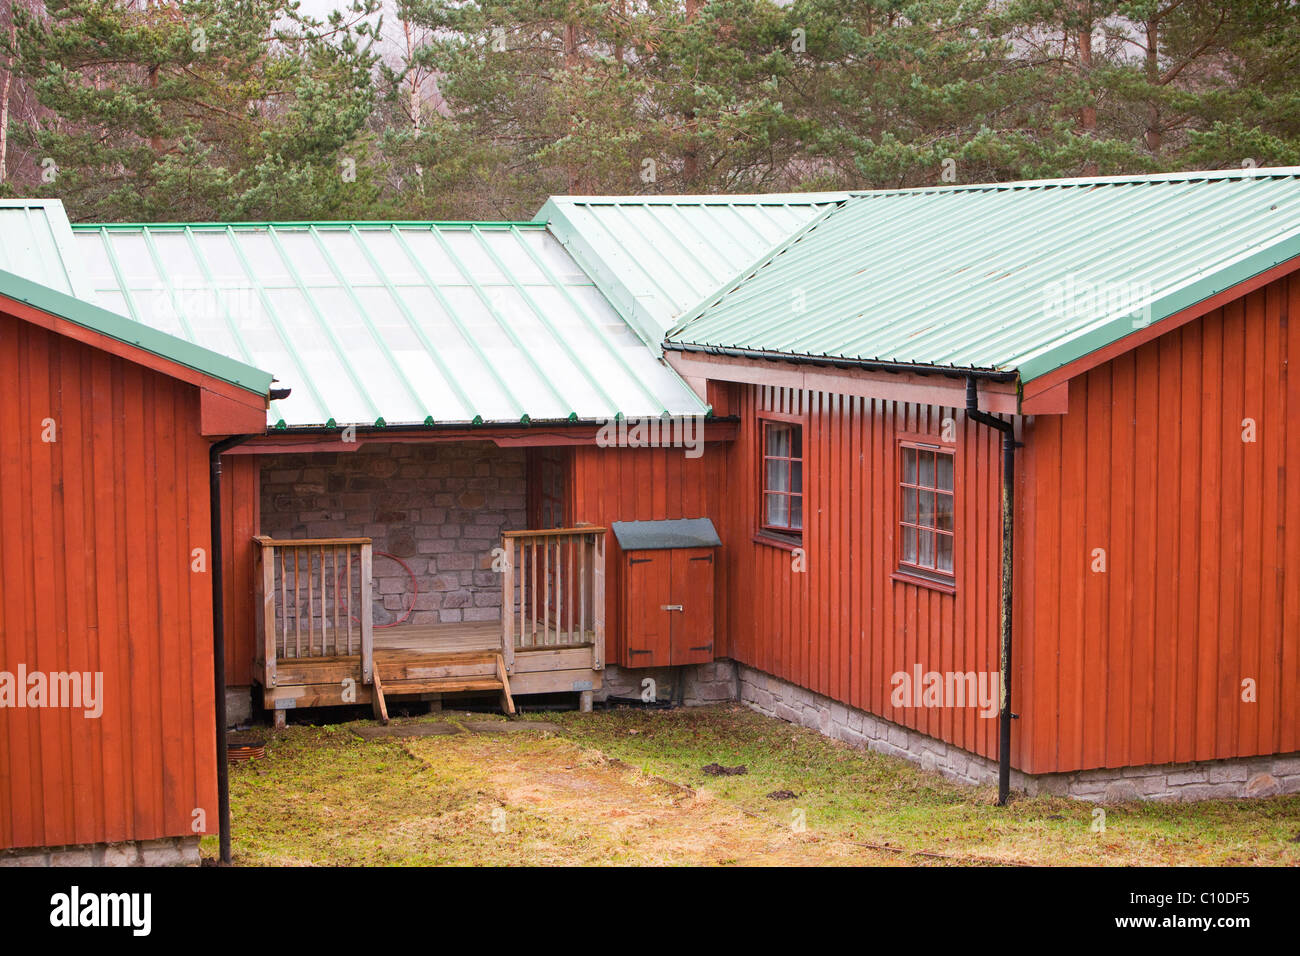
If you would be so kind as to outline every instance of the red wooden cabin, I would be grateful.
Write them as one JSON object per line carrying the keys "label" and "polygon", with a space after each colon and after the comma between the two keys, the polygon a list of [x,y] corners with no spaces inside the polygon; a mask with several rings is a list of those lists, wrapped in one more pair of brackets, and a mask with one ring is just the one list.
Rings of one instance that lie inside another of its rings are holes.
{"label": "red wooden cabin", "polygon": [[218,823],[208,479],[209,447],[222,436],[262,427],[270,376],[8,272],[0,272],[0,629],[0,848],[53,848],[19,855],[53,863],[198,862],[198,836],[216,830]]}

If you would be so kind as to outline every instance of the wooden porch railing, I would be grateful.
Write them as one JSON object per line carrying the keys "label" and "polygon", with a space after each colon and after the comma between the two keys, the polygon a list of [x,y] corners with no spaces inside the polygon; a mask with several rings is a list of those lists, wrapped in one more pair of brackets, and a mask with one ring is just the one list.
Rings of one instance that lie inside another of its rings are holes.
{"label": "wooden porch railing", "polygon": [[360,655],[363,684],[373,682],[373,649],[372,542],[370,538],[283,539],[259,536],[254,539],[259,548],[259,595],[262,610],[258,617],[259,651],[264,660],[265,687],[275,687],[276,660]]}
{"label": "wooden porch railing", "polygon": [[591,644],[593,648],[593,669],[603,669],[605,638],[605,528],[580,527],[576,528],[507,532],[502,535],[506,558],[502,587],[503,649],[508,672],[513,672],[515,651],[519,649]]}
{"label": "wooden porch railing", "polygon": [[[373,554],[371,538],[281,539],[260,536],[253,539],[258,547],[258,645],[266,689],[276,688],[277,661],[360,656],[362,683],[374,683]],[[580,527],[576,528],[506,532],[502,539],[507,558],[502,576],[501,651],[507,674],[513,673],[517,649],[591,646],[593,670],[603,669],[605,650],[605,528]]]}

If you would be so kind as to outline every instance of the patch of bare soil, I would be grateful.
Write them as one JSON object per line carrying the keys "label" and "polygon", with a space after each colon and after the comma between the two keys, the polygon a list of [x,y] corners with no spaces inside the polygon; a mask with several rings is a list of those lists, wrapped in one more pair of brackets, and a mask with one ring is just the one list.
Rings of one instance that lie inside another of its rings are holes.
{"label": "patch of bare soil", "polygon": [[410,741],[413,755],[449,771],[446,761],[454,761],[461,781],[469,774],[482,794],[504,810],[510,831],[526,842],[531,834],[545,833],[547,863],[622,862],[632,864],[698,865],[896,865],[914,861],[862,846],[825,839],[800,826],[803,816],[795,799],[788,804],[788,823],[780,825],[748,813],[704,789],[696,790],[649,776],[632,767],[561,738],[536,739],[508,736],[489,739],[468,735],[453,739]]}

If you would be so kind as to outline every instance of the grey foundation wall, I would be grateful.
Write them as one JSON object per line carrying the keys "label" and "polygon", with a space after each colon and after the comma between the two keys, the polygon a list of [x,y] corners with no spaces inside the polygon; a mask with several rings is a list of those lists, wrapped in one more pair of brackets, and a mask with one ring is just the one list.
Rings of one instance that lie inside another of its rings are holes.
{"label": "grey foundation wall", "polygon": [[[1031,794],[1047,793],[1094,801],[1237,799],[1300,792],[1300,753],[1198,762],[1035,775],[1012,772],[1012,788]],[[997,784],[997,762],[838,702],[743,664],[736,664],[738,699],[755,711],[810,728],[851,745],[908,759],[949,779],[972,785]]]}
{"label": "grey foundation wall", "polygon": [[199,837],[195,835],[151,840],[106,844],[0,850],[0,867],[30,867],[95,866],[118,867],[145,866],[196,866],[200,864]]}

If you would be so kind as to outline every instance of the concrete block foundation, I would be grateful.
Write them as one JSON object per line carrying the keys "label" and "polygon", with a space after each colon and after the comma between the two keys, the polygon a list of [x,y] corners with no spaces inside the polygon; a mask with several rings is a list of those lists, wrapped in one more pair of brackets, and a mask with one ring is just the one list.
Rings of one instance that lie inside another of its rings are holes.
{"label": "concrete block foundation", "polygon": [[[1173,800],[1238,799],[1300,792],[1300,753],[1186,763],[1103,769],[1034,775],[1012,770],[1012,788],[1029,794],[1051,794],[1098,802],[1121,802],[1141,800]],[[907,759],[951,780],[972,785],[997,785],[997,762],[863,711],[857,710],[807,689],[742,664],[735,664],[738,700],[759,713],[804,726],[857,747]]]}
{"label": "concrete block foundation", "polygon": [[200,864],[199,835],[130,842],[71,846],[23,848],[0,850],[0,867],[30,867],[101,866],[105,867],[160,866],[196,866]]}

